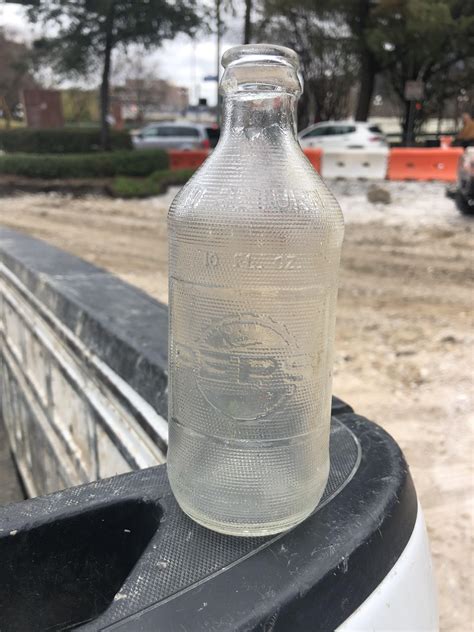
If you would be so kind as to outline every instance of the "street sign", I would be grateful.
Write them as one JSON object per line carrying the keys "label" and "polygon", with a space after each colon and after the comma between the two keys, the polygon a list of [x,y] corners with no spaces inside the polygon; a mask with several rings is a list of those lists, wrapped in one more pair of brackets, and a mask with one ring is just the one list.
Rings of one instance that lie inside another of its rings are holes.
{"label": "street sign", "polygon": [[423,99],[424,95],[424,82],[420,81],[414,81],[410,80],[405,82],[404,96],[407,101],[415,101]]}

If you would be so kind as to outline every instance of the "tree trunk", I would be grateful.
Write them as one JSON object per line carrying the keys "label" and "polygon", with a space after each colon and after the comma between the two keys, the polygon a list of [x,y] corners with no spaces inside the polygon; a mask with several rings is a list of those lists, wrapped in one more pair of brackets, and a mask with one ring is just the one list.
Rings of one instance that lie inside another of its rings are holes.
{"label": "tree trunk", "polygon": [[373,55],[370,50],[365,49],[362,53],[360,61],[360,88],[359,92],[355,118],[358,121],[367,121],[369,115],[374,87],[377,65]]}
{"label": "tree trunk", "polygon": [[6,129],[10,129],[11,112],[6,100],[6,98],[2,96],[0,96],[0,106],[1,106],[3,110],[3,114],[5,121],[5,125]]}
{"label": "tree trunk", "polygon": [[251,20],[252,4],[252,0],[245,0],[245,10],[244,33],[244,44],[249,44],[251,40],[252,34],[251,32],[252,28]]}
{"label": "tree trunk", "polygon": [[111,0],[109,10],[106,21],[105,43],[104,54],[104,61],[100,91],[100,111],[101,133],[101,145],[103,150],[106,151],[110,149],[110,136],[108,116],[109,112],[110,90],[109,84],[111,68],[111,55],[113,47],[113,35],[114,13],[114,7],[115,1]]}
{"label": "tree trunk", "polygon": [[308,108],[308,95],[306,90],[301,96],[298,101],[297,108],[297,127],[298,131],[299,131],[305,128],[309,125]]}
{"label": "tree trunk", "polygon": [[217,43],[216,50],[217,53],[216,58],[216,88],[217,92],[216,101],[216,113],[217,125],[220,125],[221,119],[221,97],[219,88],[221,55],[221,25],[222,27],[221,18],[221,0],[216,0],[216,39],[217,37],[216,45]]}
{"label": "tree trunk", "polygon": [[366,121],[369,115],[377,69],[377,63],[375,58],[367,43],[367,39],[366,30],[369,24],[371,8],[372,4],[371,0],[352,0],[355,6],[355,14],[352,26],[353,31],[358,41],[360,67],[359,78],[360,87],[355,117],[357,121]]}

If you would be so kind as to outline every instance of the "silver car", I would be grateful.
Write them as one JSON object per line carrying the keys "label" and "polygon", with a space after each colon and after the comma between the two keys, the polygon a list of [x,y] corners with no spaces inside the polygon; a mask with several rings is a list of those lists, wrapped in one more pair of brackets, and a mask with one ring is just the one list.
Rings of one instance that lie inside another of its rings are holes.
{"label": "silver car", "polygon": [[133,144],[136,149],[177,149],[182,150],[205,149],[213,149],[217,143],[219,136],[219,129],[215,126],[208,126],[200,124],[174,123],[158,123],[148,125],[132,136]]}

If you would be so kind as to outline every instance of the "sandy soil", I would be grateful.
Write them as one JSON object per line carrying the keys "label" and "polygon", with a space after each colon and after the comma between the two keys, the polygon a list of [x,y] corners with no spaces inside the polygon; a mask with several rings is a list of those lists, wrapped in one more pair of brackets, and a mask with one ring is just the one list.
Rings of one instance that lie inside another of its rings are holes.
{"label": "sandy soil", "polygon": [[[392,205],[386,206],[367,203],[367,182],[331,182],[345,213],[347,228],[343,255],[338,317],[334,391],[360,413],[379,422],[398,440],[408,458],[427,521],[440,595],[441,628],[446,632],[472,630],[472,585],[473,398],[473,271],[474,219],[462,218],[444,195],[444,185],[433,183],[383,183],[392,195]],[[31,195],[0,199],[0,223],[35,235],[110,270],[165,302],[167,298],[166,241],[166,211],[174,191],[165,196],[145,201],[126,201],[97,198],[71,199],[55,195]]]}

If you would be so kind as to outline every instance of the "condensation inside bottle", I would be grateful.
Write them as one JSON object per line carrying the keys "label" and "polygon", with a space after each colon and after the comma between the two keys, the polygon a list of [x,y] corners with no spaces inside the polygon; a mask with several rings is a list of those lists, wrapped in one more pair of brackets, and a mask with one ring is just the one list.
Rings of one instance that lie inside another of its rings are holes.
{"label": "condensation inside bottle", "polygon": [[233,48],[224,55],[221,88],[223,99],[223,127],[220,141],[211,156],[176,197],[169,211],[169,290],[170,312],[169,386],[169,440],[168,471],[172,489],[181,508],[198,523],[214,530],[243,537],[283,532],[312,513],[323,493],[329,470],[329,440],[332,359],[339,260],[344,224],[339,206],[303,154],[297,142],[295,128],[296,105],[300,90],[295,52],[278,46],[254,45]]}

